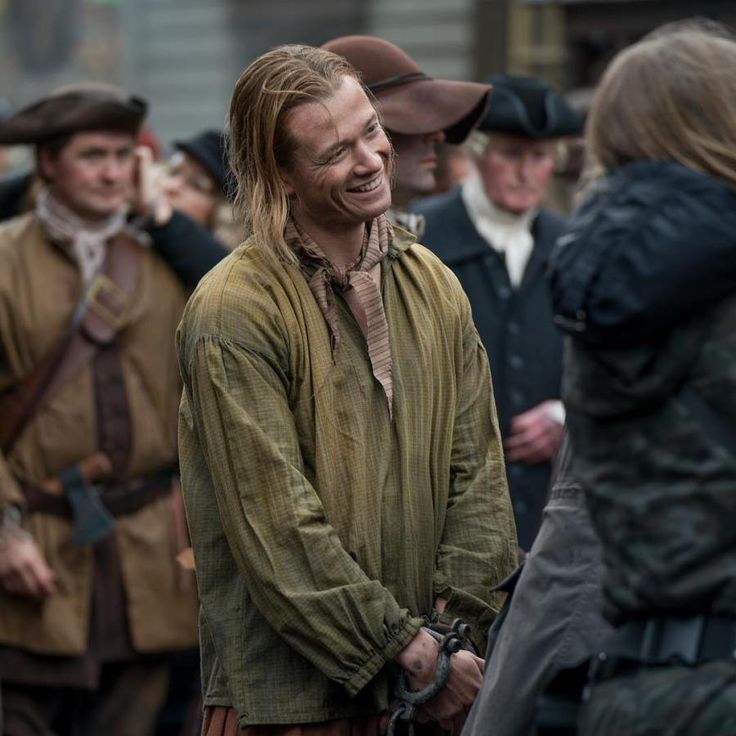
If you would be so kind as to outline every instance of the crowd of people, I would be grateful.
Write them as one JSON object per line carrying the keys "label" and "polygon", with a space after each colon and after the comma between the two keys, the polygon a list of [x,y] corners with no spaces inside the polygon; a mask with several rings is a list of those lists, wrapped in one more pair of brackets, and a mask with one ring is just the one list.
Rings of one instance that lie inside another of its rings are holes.
{"label": "crowd of people", "polygon": [[[0,180],[0,733],[10,736],[322,736],[375,736],[412,728],[425,735],[650,734],[730,736],[736,732],[736,568],[732,568],[736,495],[736,235],[736,41],[723,27],[701,21],[664,26],[619,54],[604,73],[585,120],[543,79],[497,74],[486,84],[431,78],[395,44],[371,36],[344,36],[318,47],[282,45],[254,59],[236,82],[225,127],[172,142],[172,158],[162,164],[141,137],[148,103],[111,85],[84,82],[62,88],[0,122],[0,144],[33,146],[35,168]],[[579,151],[584,122],[586,173],[575,212],[567,219],[546,206],[560,148]],[[438,189],[438,161],[448,145],[463,147],[463,170],[448,190]]]}

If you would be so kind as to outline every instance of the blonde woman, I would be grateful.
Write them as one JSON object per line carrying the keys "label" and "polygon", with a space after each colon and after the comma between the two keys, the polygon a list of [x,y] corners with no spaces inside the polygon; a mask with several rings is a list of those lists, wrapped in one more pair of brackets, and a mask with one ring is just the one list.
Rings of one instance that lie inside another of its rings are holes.
{"label": "blonde woman", "polygon": [[559,323],[570,333],[563,391],[576,473],[585,487],[592,521],[603,546],[605,615],[618,629],[600,649],[590,693],[580,721],[580,734],[676,734],[719,736],[736,732],[736,335],[736,43],[718,28],[682,24],[660,31],[618,55],[605,74],[592,107],[586,135],[591,152],[604,171],[561,242],[553,264],[552,283]]}

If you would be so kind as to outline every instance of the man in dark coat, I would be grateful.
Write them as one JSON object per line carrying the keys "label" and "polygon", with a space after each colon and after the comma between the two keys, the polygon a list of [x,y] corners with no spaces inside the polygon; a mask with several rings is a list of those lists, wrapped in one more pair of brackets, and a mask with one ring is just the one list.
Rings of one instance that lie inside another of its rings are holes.
{"label": "man in dark coat", "polygon": [[554,324],[545,273],[548,256],[565,223],[563,219],[539,207],[554,167],[554,147],[556,139],[579,132],[581,121],[560,95],[545,83],[531,78],[499,76],[491,80],[494,88],[492,102],[471,139],[478,169],[460,188],[418,204],[414,209],[426,218],[425,244],[453,269],[469,296],[477,326],[492,363],[495,394],[506,455],[508,476],[521,548],[529,550],[537,532],[547,494],[552,461],[561,441],[564,412],[560,398],[562,343]]}

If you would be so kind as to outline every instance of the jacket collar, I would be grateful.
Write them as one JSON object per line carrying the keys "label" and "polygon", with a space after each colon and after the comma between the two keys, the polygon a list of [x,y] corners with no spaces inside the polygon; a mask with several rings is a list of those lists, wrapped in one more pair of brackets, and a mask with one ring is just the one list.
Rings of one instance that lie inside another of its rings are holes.
{"label": "jacket collar", "polygon": [[[447,221],[452,222],[456,238],[452,248],[437,250],[443,261],[449,266],[455,266],[491,253],[489,246],[479,235],[469,216],[462,199],[460,187],[452,193],[446,217]],[[543,209],[538,212],[531,225],[531,232],[535,242],[522,284],[539,271],[543,272],[548,258],[553,248],[557,230],[555,226],[556,219]]]}

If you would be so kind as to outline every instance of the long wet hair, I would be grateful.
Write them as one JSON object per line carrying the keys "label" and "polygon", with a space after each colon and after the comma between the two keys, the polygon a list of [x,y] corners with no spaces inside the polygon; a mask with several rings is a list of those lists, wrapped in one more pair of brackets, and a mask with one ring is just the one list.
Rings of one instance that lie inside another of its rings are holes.
{"label": "long wet hair", "polygon": [[236,185],[234,208],[247,233],[274,248],[278,255],[289,262],[295,262],[296,258],[284,239],[284,230],[289,214],[289,202],[281,172],[289,169],[296,145],[286,132],[287,115],[297,106],[306,102],[323,102],[338,89],[346,75],[360,81],[357,73],[344,58],[322,49],[301,45],[284,45],[276,48],[260,56],[247,67],[236,83],[229,110],[229,158]]}
{"label": "long wet hair", "polygon": [[736,42],[724,28],[714,23],[691,21],[666,25],[618,54],[605,73],[593,101],[587,124],[586,136],[593,164],[607,170],[636,160],[670,160],[724,180],[736,187]]}

